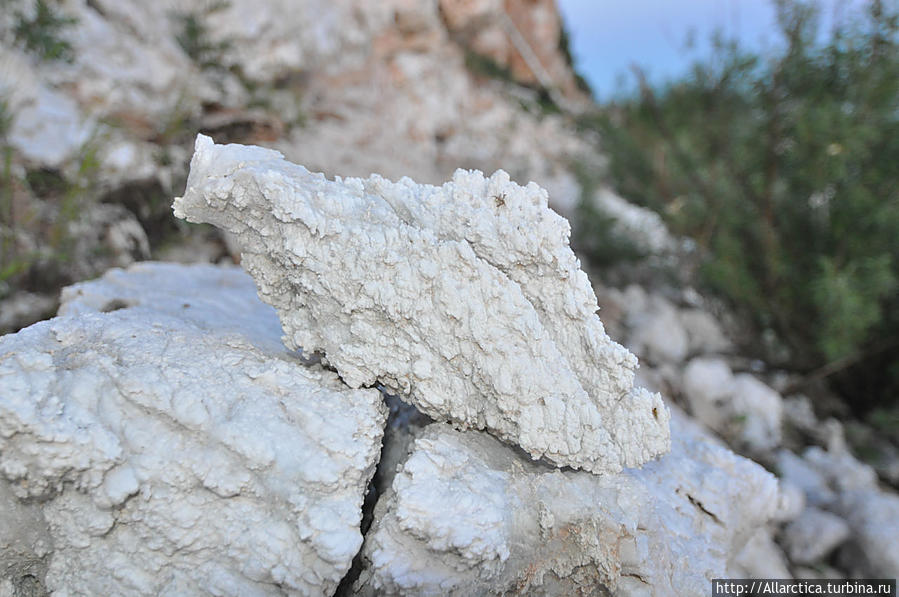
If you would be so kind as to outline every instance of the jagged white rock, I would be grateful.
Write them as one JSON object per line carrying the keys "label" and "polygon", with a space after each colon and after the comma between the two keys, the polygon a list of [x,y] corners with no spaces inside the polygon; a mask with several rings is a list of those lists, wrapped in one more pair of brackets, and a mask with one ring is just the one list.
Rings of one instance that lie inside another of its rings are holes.
{"label": "jagged white rock", "polygon": [[751,374],[741,373],[734,375],[727,363],[719,357],[696,357],[685,367],[683,377],[684,392],[694,416],[710,428],[757,453],[773,450],[780,444],[782,434],[783,400],[777,392]]}
{"label": "jagged white rock", "polygon": [[841,495],[838,510],[846,519],[851,529],[852,537],[842,555],[852,574],[858,577],[881,578],[896,578],[899,574],[899,552],[896,548],[896,539],[899,534],[899,495],[873,489],[850,489]]}
{"label": "jagged white rock", "polygon": [[787,559],[780,546],[774,541],[772,529],[765,526],[759,526],[733,558],[725,576],[731,578],[775,578],[788,579],[792,578],[788,565]]}
{"label": "jagged white rock", "polygon": [[592,288],[568,245],[569,225],[547,207],[547,193],[534,184],[520,188],[501,170],[486,180],[480,172],[457,171],[452,181],[440,187],[416,184],[407,178],[394,183],[379,177],[329,180],[286,161],[277,151],[236,145],[216,145],[202,134],[197,141],[185,195],[174,202],[175,215],[196,222],[209,222],[237,235],[245,266],[257,282],[261,298],[278,309],[288,347],[322,352],[351,388],[381,383],[435,419],[450,420],[459,427],[484,429],[552,463],[604,473],[642,464],[669,449],[668,412],[658,395],[632,387],[636,358],[608,338],[600,321]]}
{"label": "jagged white rock", "polygon": [[674,363],[680,363],[686,358],[689,348],[689,337],[675,306],[660,296],[652,296],[649,301],[649,308],[636,317],[635,328],[631,336],[629,345],[636,354],[643,356],[655,363],[660,364],[667,362]]}
{"label": "jagged white rock", "polygon": [[660,254],[672,251],[677,248],[678,244],[659,215],[650,209],[638,206],[619,196],[607,188],[601,188],[593,195],[593,204],[596,209],[613,218],[613,225],[616,231],[633,241],[640,249],[649,253]]}
{"label": "jagged white rock", "polygon": [[598,594],[629,595],[705,595],[711,578],[724,576],[730,561],[752,533],[776,512],[778,498],[777,480],[756,464],[725,449],[676,416],[672,418],[673,451],[638,470],[603,476],[556,469],[526,460],[485,433],[456,431],[446,424],[434,423],[420,432],[410,455],[399,468],[390,490],[377,503],[374,522],[363,548],[364,567],[355,589],[362,595],[458,595],[509,594],[580,595],[588,586]]}
{"label": "jagged white rock", "polygon": [[829,512],[813,507],[807,507],[800,516],[785,527],[783,531],[783,543],[791,561],[797,564],[812,564],[823,559],[839,545],[845,541],[850,533],[849,526],[844,519]]}
{"label": "jagged white rock", "polygon": [[377,390],[350,390],[330,371],[304,364],[282,346],[276,313],[257,299],[251,279],[237,268],[141,264],[128,272],[114,271],[99,281],[78,285],[63,294],[65,315],[0,339],[0,474],[18,498],[40,506],[53,540],[45,587],[55,594],[112,595],[332,595],[361,545],[361,504],[378,456],[387,411]]}

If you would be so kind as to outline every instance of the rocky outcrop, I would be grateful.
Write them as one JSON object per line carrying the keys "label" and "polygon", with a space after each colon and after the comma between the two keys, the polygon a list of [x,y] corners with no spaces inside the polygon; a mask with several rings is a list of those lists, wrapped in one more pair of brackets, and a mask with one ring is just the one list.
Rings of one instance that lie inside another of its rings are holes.
{"label": "rocky outcrop", "polygon": [[[105,229],[107,208],[124,207],[138,220],[143,233],[129,224],[130,253],[140,259],[147,258],[140,236],[146,236],[153,259],[186,258],[177,245],[205,243],[205,231],[175,226],[168,217],[167,200],[182,190],[193,138],[199,130],[223,139],[274,146],[294,160],[330,174],[367,176],[373,172],[431,182],[443,181],[460,166],[491,171],[505,166],[519,183],[535,180],[552,191],[553,208],[573,214],[580,190],[569,163],[595,151],[576,134],[570,120],[544,108],[523,71],[518,79],[493,78],[467,64],[465,41],[450,25],[437,1],[395,0],[368,3],[360,0],[119,2],[111,0],[77,0],[44,3],[50,25],[32,22],[36,8],[35,0],[10,0],[0,20],[0,145],[9,150],[11,199],[0,220],[0,271],[0,300],[13,299],[0,316],[1,331],[14,331],[48,315],[49,309],[13,310],[31,295],[13,296],[24,291],[53,297],[63,285],[103,273],[107,267],[126,265],[118,258],[106,260],[107,242],[92,243],[97,215]],[[559,48],[559,17],[552,2],[510,2],[502,12],[513,28],[501,31],[510,65],[520,58],[509,35],[514,29],[550,73],[559,100],[579,102],[584,96],[572,88],[573,75]],[[19,31],[23,26],[46,45],[65,47],[64,57],[53,60],[27,44]],[[186,259],[216,261],[227,253],[215,236],[207,244],[211,251],[187,252]],[[36,182],[46,174],[65,188],[47,190]],[[498,32],[496,19],[482,24]]]}
{"label": "rocky outcrop", "polygon": [[[71,64],[38,60],[14,41],[12,17],[0,21],[0,71],[0,94],[8,96],[12,125],[9,142],[30,165],[57,168],[72,164],[88,144],[101,146],[101,178],[116,185],[156,178],[163,186],[182,169],[180,142],[200,129],[277,147],[295,161],[332,174],[367,175],[377,171],[393,177],[408,175],[432,183],[443,179],[459,167],[499,168],[503,164],[516,164],[515,177],[523,182],[534,179],[552,188],[561,208],[572,208],[578,192],[566,164],[589,149],[558,116],[533,115],[520,109],[520,98],[507,96],[500,85],[483,85],[465,64],[466,43],[489,38],[493,42],[479,49],[511,68],[521,83],[535,83],[534,72],[545,72],[563,100],[583,105],[586,97],[574,86],[574,74],[559,48],[560,18],[552,1],[485,3],[474,11],[491,15],[472,24],[460,3],[339,0],[270,1],[234,0],[221,4],[197,0],[151,3],[78,0],[51,8],[73,23],[57,35],[71,46]],[[526,65],[521,50],[537,56]],[[463,28],[475,36],[459,35]]]}
{"label": "rocky outcrop", "polygon": [[360,524],[363,495],[377,462],[386,410],[377,390],[349,390],[333,373],[305,364],[281,346],[276,315],[256,298],[251,281],[238,269],[145,265],[67,290],[62,316],[0,339],[0,485],[13,506],[0,511],[1,527],[31,525],[13,544],[1,535],[3,554],[15,550],[11,569],[0,569],[13,585],[40,581],[51,592],[100,595],[213,594],[225,595],[332,594],[362,543]]}
{"label": "rocky outcrop", "polygon": [[639,465],[668,449],[668,413],[658,396],[633,388],[634,357],[607,337],[597,315],[592,288],[567,244],[568,224],[547,208],[546,192],[535,185],[520,188],[501,171],[486,180],[480,173],[459,171],[444,187],[419,186],[407,178],[395,184],[378,177],[332,181],[287,162],[274,151],[236,145],[222,146],[200,136],[185,194],[174,202],[175,215],[196,222],[214,223],[238,237],[243,264],[258,283],[261,298],[278,309],[288,347],[321,352],[351,388],[379,383],[437,420],[448,420],[463,428],[484,429],[538,458],[603,474]]}
{"label": "rocky outcrop", "polygon": [[508,70],[509,76],[522,83],[555,91],[571,103],[584,105],[587,93],[578,84],[571,68],[570,57],[561,52],[563,30],[560,16],[554,0],[439,0],[438,5],[442,19],[451,35],[459,39],[468,50],[490,59],[499,66]]}
{"label": "rocky outcrop", "polygon": [[[214,262],[226,254],[217,232],[172,224],[168,198],[181,191],[194,132],[201,130],[221,139],[267,144],[296,161],[330,174],[367,176],[372,172],[439,184],[458,168],[507,169],[516,182],[535,181],[548,190],[551,208],[570,215],[583,190],[570,171],[571,162],[598,163],[588,144],[541,99],[569,108],[579,100],[559,46],[558,16],[549,0],[385,0],[161,1],[70,0],[46,3],[56,15],[75,20],[57,32],[71,47],[71,62],[44,60],[14,34],[19,11],[33,16],[34,0],[9,0],[0,17],[0,114],[9,161],[3,193],[9,200],[0,221],[0,334],[53,314],[60,285],[147,257]],[[817,421],[809,403],[788,395],[777,374],[738,355],[722,331],[723,313],[689,289],[660,288],[659,276],[639,274],[640,287],[601,290],[603,321],[612,338],[637,353],[643,363],[635,381],[678,402],[737,450],[755,456],[781,476],[780,504],[771,524],[761,525],[742,549],[727,551],[731,575],[895,576],[895,493],[877,484],[876,476],[896,487],[895,446],[875,472],[827,439],[840,423]],[[147,368],[162,367],[138,340],[125,346],[117,336],[104,353],[85,343],[108,338],[116,319],[156,351],[162,334],[192,339],[201,355],[235,358],[218,370],[240,370],[245,348],[254,354],[248,363],[297,362],[282,344],[276,316],[257,317],[261,308],[246,277],[210,268],[184,270],[153,266],[109,274],[103,284],[82,285],[64,295],[62,336],[79,329],[85,333],[65,346],[68,359],[82,350],[98,359],[70,372],[55,368],[27,378],[76,377],[92,370],[105,385],[134,373],[124,363],[145,359]],[[80,533],[87,521],[48,526],[45,514],[77,492],[87,497],[84,521],[97,520],[98,497],[102,490],[64,480],[54,497],[20,499],[3,471],[0,488],[0,595],[41,594],[51,558],[73,561],[74,539],[66,538],[56,556],[53,537]],[[614,231],[631,238],[638,249],[683,272],[683,242],[670,235],[656,215],[602,190],[594,195],[595,208],[616,219]],[[394,417],[374,487],[390,489],[397,463],[403,463],[426,416],[406,405],[403,416]],[[155,565],[123,542],[119,519],[107,536],[78,535],[77,541],[108,545],[132,571]],[[534,311],[560,354],[569,359],[580,343],[567,341],[565,320]],[[14,392],[0,393],[0,411],[21,401],[22,368],[8,356],[3,365],[18,381]],[[330,372],[307,366],[322,376],[304,380],[324,392],[347,392]],[[269,520],[292,515],[274,491],[252,496],[254,509],[275,498]],[[80,412],[89,430],[111,425],[100,408]],[[40,438],[57,413],[47,406],[27,437]],[[103,386],[99,404],[126,404],[131,399]],[[88,447],[68,438],[60,445],[80,457],[90,456]],[[139,531],[160,540],[170,530],[147,522]],[[222,453],[212,430],[203,426],[197,435]],[[697,365],[718,360],[721,383]],[[26,336],[55,347],[47,327]],[[570,367],[587,394],[591,372]],[[220,591],[220,585],[177,587],[178,592]],[[271,406],[278,389],[255,379]],[[508,275],[532,306],[538,295]],[[333,565],[320,587],[331,587],[342,565]],[[380,180],[371,186],[404,193],[402,185]],[[141,484],[158,488],[163,473],[152,472]],[[293,482],[291,474],[262,469],[262,475]],[[169,323],[175,321],[200,335],[178,335]],[[350,472],[357,493],[368,473]],[[435,229],[455,240],[456,226]],[[221,558],[229,539],[208,553]],[[261,583],[252,586],[263,593],[279,584]],[[15,341],[26,355],[40,350]],[[196,495],[173,481],[180,495]],[[136,508],[134,495],[120,509]],[[785,394],[783,418],[777,391]],[[315,405],[323,420],[335,418]],[[431,217],[413,209],[408,217]],[[805,451],[807,443],[829,446]],[[350,526],[335,532],[350,537]],[[65,404],[81,404],[66,394]]]}
{"label": "rocky outcrop", "polygon": [[776,479],[757,465],[724,449],[682,420],[682,415],[672,418],[673,451],[639,469],[612,476],[599,476],[550,468],[523,460],[515,451],[483,433],[457,431],[436,422],[420,432],[406,461],[400,464],[391,488],[375,507],[375,522],[363,550],[364,569],[356,586],[361,595],[432,595],[519,594],[571,595],[586,590],[617,595],[700,595],[708,592],[709,579],[724,576],[730,561],[756,529],[774,514],[778,492]]}
{"label": "rocky outcrop", "polygon": [[481,432],[456,430],[427,419],[407,405],[397,409],[388,426],[382,396],[374,390],[352,390],[322,366],[284,348],[275,312],[256,298],[251,278],[236,268],[145,263],[64,290],[59,317],[0,339],[0,495],[6,505],[0,512],[0,589],[13,594],[27,590],[95,594],[332,594],[362,544],[360,507],[374,469],[385,424],[388,435],[379,472],[369,490],[380,495],[357,569],[356,594],[467,594],[509,590],[564,595],[589,587],[618,594],[695,594],[707,591],[707,578],[723,575],[753,530],[778,513],[782,500],[774,479],[759,467],[729,452],[681,414],[675,413],[673,452],[641,468],[603,476],[547,466]]}

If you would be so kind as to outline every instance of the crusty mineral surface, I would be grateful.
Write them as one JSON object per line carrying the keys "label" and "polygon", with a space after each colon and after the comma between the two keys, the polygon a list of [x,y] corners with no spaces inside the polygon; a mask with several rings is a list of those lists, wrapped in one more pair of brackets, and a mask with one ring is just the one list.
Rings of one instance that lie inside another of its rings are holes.
{"label": "crusty mineral surface", "polygon": [[[38,510],[47,528],[28,531],[38,539],[13,544],[16,567],[45,571],[46,590],[62,595],[331,595],[346,572],[363,541],[360,529],[362,499],[377,462],[387,410],[377,390],[350,390],[330,371],[304,364],[280,344],[280,328],[273,309],[257,300],[251,279],[238,268],[144,264],[66,290],[61,316],[0,339],[0,493]],[[0,528],[23,523],[16,508],[0,510]],[[22,552],[31,544],[34,555]]]}
{"label": "crusty mineral surface", "polygon": [[659,396],[632,387],[636,358],[608,338],[596,313],[597,305],[591,286],[568,245],[569,224],[547,208],[547,193],[532,183],[522,188],[501,171],[486,179],[478,172],[460,171],[442,187],[416,184],[406,178],[394,184],[380,177],[330,180],[284,160],[277,151],[234,145],[216,145],[207,137],[199,136],[185,195],[175,200],[174,213],[193,222],[210,222],[238,236],[244,265],[256,281],[261,298],[278,309],[288,348],[320,352],[351,388],[381,384],[435,419],[452,422],[459,428],[483,429],[537,458],[602,474],[642,464],[669,449],[668,413]]}
{"label": "crusty mineral surface", "polygon": [[407,459],[399,465],[390,490],[380,498],[363,551],[364,568],[356,584],[358,595],[623,595],[660,596],[709,594],[710,579],[725,576],[729,559],[774,512],[778,497],[777,480],[760,466],[727,450],[678,416],[671,421],[675,439],[670,453],[640,469],[601,477],[524,461],[514,451],[483,432],[460,432],[438,422],[421,430]]}

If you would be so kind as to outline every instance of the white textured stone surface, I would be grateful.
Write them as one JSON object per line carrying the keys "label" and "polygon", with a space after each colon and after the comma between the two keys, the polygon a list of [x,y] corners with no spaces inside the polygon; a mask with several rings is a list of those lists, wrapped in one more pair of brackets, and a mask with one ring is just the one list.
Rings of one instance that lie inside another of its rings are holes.
{"label": "white textured stone surface", "polygon": [[777,480],[757,465],[714,443],[676,416],[672,418],[673,443],[672,452],[640,469],[604,476],[551,468],[525,459],[483,432],[458,432],[444,424],[433,424],[420,433],[410,456],[399,469],[391,489],[376,505],[374,526],[367,535],[363,553],[364,568],[356,587],[360,595],[463,595],[504,594],[573,595],[588,588],[597,594],[634,595],[706,595],[711,577],[723,577],[731,559],[757,527],[764,524],[778,506]]}
{"label": "white textured stone surface", "polygon": [[88,140],[95,125],[80,109],[77,103],[70,96],[51,86],[40,77],[26,56],[3,44],[0,48],[0,94],[8,103],[7,109],[12,119],[8,136],[9,145],[30,162],[53,168],[60,167],[66,160],[71,159]]}
{"label": "white textured stone surface", "polygon": [[666,363],[680,363],[687,357],[689,348],[689,337],[678,315],[678,311],[671,303],[659,296],[653,296],[646,311],[634,317],[632,321],[634,328],[629,345],[637,354],[645,357],[656,364]]}
{"label": "white textured stone surface", "polygon": [[741,441],[756,453],[775,449],[780,445],[782,434],[783,404],[781,396],[769,386],[749,373],[735,374],[732,403],[734,411],[739,418],[740,436]]}
{"label": "white textured stone surface", "polygon": [[806,502],[814,506],[828,506],[834,502],[836,495],[825,476],[801,457],[788,450],[784,449],[777,453],[775,466],[781,478],[790,484],[801,489],[805,496]]}
{"label": "white textured stone surface", "polygon": [[732,344],[726,336],[715,318],[709,313],[701,309],[682,309],[678,314],[680,321],[687,334],[690,354],[707,354],[727,351],[732,348]]}
{"label": "white textured stone surface", "polygon": [[850,533],[849,526],[841,517],[814,507],[807,507],[799,517],[784,528],[783,535],[783,542],[786,552],[793,563],[800,564],[811,564],[823,559],[838,546],[847,539]]}
{"label": "white textured stone surface", "polygon": [[851,574],[858,577],[881,578],[899,578],[899,549],[897,549],[897,537],[899,537],[899,496],[874,489],[857,489],[847,491],[841,496],[838,509],[850,526],[852,537],[842,555],[849,565]]}
{"label": "white textured stone surface", "polygon": [[724,360],[716,357],[699,357],[690,361],[684,370],[683,381],[683,390],[694,416],[703,423],[723,436],[755,453],[770,451],[778,447],[782,437],[783,401],[780,395],[766,384],[750,374],[742,373],[734,375],[730,368]]}
{"label": "white textured stone surface", "polygon": [[771,578],[788,579],[792,577],[787,564],[787,560],[782,550],[774,541],[771,530],[764,525],[756,529],[734,558],[725,576],[731,578]]}
{"label": "white textured stone surface", "polygon": [[416,184],[406,178],[395,184],[379,177],[330,181],[284,160],[278,152],[255,147],[214,145],[210,138],[199,136],[184,197],[175,199],[175,215],[196,222],[210,222],[238,236],[245,266],[257,282],[262,299],[278,308],[288,347],[322,352],[351,388],[380,383],[437,420],[451,420],[460,427],[486,429],[537,458],[602,473],[640,464],[669,449],[668,412],[659,396],[632,387],[636,358],[608,338],[596,313],[595,295],[568,244],[568,223],[548,209],[546,192],[535,185],[518,187],[501,171],[486,180],[480,173],[460,171],[443,188]]}
{"label": "white textured stone surface", "polygon": [[609,216],[615,219],[615,227],[618,232],[633,240],[644,251],[657,254],[671,251],[676,248],[677,243],[668,230],[661,217],[654,211],[636,205],[619,196],[607,188],[602,188],[595,194],[593,200],[594,206]]}
{"label": "white textured stone surface", "polygon": [[143,264],[127,272],[118,271],[65,292],[62,316],[0,339],[0,474],[18,498],[40,504],[53,542],[45,586],[58,594],[119,595],[323,595],[333,593],[363,541],[359,528],[364,491],[377,461],[386,409],[377,391],[347,389],[332,372],[303,364],[278,343],[280,328],[273,310],[257,300],[250,277],[236,269]]}
{"label": "white textured stone surface", "polygon": [[732,408],[729,402],[733,392],[734,376],[729,366],[723,359],[714,357],[698,357],[690,361],[684,369],[683,380],[683,390],[693,416],[711,429],[722,430],[729,423],[732,416]]}

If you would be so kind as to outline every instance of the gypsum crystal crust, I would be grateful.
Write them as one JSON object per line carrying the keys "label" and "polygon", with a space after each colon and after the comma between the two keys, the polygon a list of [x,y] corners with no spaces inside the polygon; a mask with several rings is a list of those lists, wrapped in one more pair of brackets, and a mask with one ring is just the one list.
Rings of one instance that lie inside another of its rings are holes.
{"label": "gypsum crystal crust", "polygon": [[633,387],[636,357],[608,338],[598,317],[595,295],[568,243],[568,222],[547,208],[547,193],[533,183],[521,188],[501,170],[486,180],[481,173],[460,170],[442,187],[419,185],[406,178],[394,184],[378,176],[329,180],[285,160],[279,152],[256,147],[214,144],[210,138],[199,135],[185,194],[173,204],[174,214],[189,221],[211,223],[238,236],[243,265],[255,279],[262,299],[278,310],[288,348],[322,352],[348,385],[358,387],[380,383],[436,420],[450,421],[460,428],[483,429],[537,457],[557,464],[604,474],[639,465],[670,449],[669,413],[658,395]]}
{"label": "gypsum crystal crust", "polygon": [[362,570],[353,593],[360,597],[381,595],[459,597],[475,595],[522,595],[537,596],[603,595],[655,597],[708,595],[711,578],[726,577],[730,564],[755,531],[773,517],[781,495],[776,478],[759,465],[731,452],[680,414],[672,418],[673,445],[671,452],[639,469],[600,476],[523,462],[520,455],[482,432],[458,432],[437,422],[419,431],[388,490],[379,497],[362,552]]}
{"label": "gypsum crystal crust", "polygon": [[[333,372],[304,364],[279,343],[280,326],[273,310],[257,299],[252,281],[240,268],[143,263],[62,290],[61,316],[0,338],[0,485],[7,483],[22,504],[39,504],[52,541],[45,587],[53,595],[220,595],[224,596],[333,595],[364,540],[360,528],[365,490],[375,471],[387,412],[378,391],[348,389]],[[0,528],[19,513],[0,509]]]}

